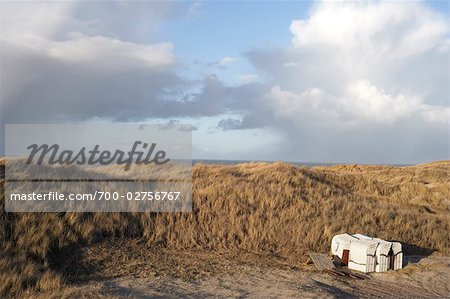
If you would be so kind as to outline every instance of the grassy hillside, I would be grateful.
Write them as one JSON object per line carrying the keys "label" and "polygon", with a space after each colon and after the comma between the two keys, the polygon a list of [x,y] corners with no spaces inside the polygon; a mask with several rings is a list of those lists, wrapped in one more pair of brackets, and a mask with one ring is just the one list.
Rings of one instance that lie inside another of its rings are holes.
{"label": "grassy hillside", "polygon": [[5,213],[3,188],[4,178],[4,161],[0,161],[1,188],[0,195],[0,295],[17,294],[27,289],[44,290],[59,288],[64,280],[64,274],[59,269],[54,257],[68,249],[114,238],[138,238],[150,244],[157,243],[167,247],[181,249],[198,248],[208,250],[244,250],[274,253],[302,260],[308,250],[328,252],[331,239],[334,234],[344,232],[365,233],[391,240],[401,240],[409,253],[428,253],[435,250],[444,253],[450,253],[450,191],[449,183],[450,161],[407,167],[345,165],[341,166],[304,168],[281,163],[251,163],[235,165],[195,165],[193,176],[193,213]]}

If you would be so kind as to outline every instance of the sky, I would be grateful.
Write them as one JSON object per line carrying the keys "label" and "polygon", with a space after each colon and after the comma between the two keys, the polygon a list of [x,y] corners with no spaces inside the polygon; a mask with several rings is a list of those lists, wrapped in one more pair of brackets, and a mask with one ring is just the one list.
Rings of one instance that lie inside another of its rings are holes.
{"label": "sky", "polygon": [[280,1],[202,1],[66,2],[0,2],[0,122],[2,126],[8,123],[103,123],[122,122],[133,123],[192,124],[193,158],[202,159],[293,161],[297,162],[407,164],[449,159],[450,123],[450,68],[449,51],[450,43],[449,2],[445,1]]}

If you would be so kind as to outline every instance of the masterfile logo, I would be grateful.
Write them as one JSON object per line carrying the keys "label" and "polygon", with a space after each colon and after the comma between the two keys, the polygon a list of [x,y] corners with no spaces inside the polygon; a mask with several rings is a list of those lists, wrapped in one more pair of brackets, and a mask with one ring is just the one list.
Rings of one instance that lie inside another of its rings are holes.
{"label": "masterfile logo", "polygon": [[[138,165],[143,164],[147,165],[154,163],[157,165],[162,165],[167,163],[171,160],[166,157],[166,152],[163,150],[156,150],[157,144],[153,143],[149,144],[141,141],[135,141],[130,151],[126,152],[120,150],[116,150],[113,152],[107,150],[101,151],[100,149],[100,145],[95,145],[93,149],[87,151],[86,147],[82,147],[79,151],[75,152],[72,150],[65,150],[59,151],[60,147],[57,143],[50,146],[46,144],[39,145],[34,143],[26,148],[30,150],[30,154],[26,162],[28,164],[32,164],[37,154],[39,154],[36,160],[36,164],[41,165],[48,156],[47,164],[52,165],[74,165],[72,164],[81,165],[87,164],[90,165],[109,165],[113,163],[120,165],[125,164],[124,170],[128,171],[133,163]],[[139,146],[146,151],[138,151]]]}
{"label": "masterfile logo", "polygon": [[20,124],[6,126],[5,152],[7,157],[5,165],[5,210],[16,212],[39,212],[48,211],[55,212],[70,211],[74,212],[153,211],[159,212],[182,211],[191,211],[192,173],[192,132],[186,129],[186,125],[100,124],[56,124],[34,125]]}

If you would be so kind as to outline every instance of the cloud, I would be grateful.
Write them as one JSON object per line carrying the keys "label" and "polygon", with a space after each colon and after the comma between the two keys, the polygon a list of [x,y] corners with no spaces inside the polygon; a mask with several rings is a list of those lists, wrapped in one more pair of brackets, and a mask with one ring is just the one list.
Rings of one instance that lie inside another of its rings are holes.
{"label": "cloud", "polygon": [[[125,19],[129,21],[131,11],[136,21],[143,20],[146,28],[161,18],[142,20],[143,12],[148,18],[159,11],[162,15],[167,14],[169,5],[151,2],[132,5],[124,3],[114,3],[92,4],[68,2],[36,3],[13,2],[0,4],[1,25],[16,24],[18,26],[3,26],[0,35],[0,72],[9,75],[3,76],[0,103],[0,117],[2,122],[48,122],[75,121],[94,119],[127,120],[140,120],[161,114],[176,116],[181,113],[184,105],[182,101],[176,105],[168,99],[177,98],[178,90],[189,83],[176,74],[176,61],[173,44],[169,42],[156,42],[138,41],[140,26],[128,25],[134,29],[127,30],[121,25]],[[97,12],[91,16],[91,10]]]}
{"label": "cloud", "polygon": [[258,69],[269,74],[275,83],[288,90],[301,91],[311,88],[319,88],[334,94],[343,93],[346,87],[352,82],[366,79],[379,88],[393,94],[412,94],[427,97],[435,103],[447,104],[447,90],[442,90],[442,85],[448,77],[447,70],[441,66],[448,64],[448,38],[449,30],[448,19],[433,11],[423,3],[357,2],[319,2],[312,9],[308,17],[302,20],[295,20],[291,22],[292,46],[280,49],[262,49],[248,52],[247,56]]}
{"label": "cloud", "polygon": [[[178,71],[181,64],[175,55],[176,42],[157,39],[153,33],[164,20],[179,16],[185,18],[187,11],[181,13],[176,3],[144,2],[80,3],[68,2],[24,3],[0,3],[0,10],[0,54],[2,79],[0,119],[2,123],[67,122],[98,119],[110,121],[140,121],[153,118],[172,120],[185,117],[198,118],[210,116],[233,115],[220,121],[216,127],[223,130],[267,129],[276,132],[287,141],[272,154],[275,159],[313,161],[416,162],[448,158],[449,88],[448,58],[449,48],[449,18],[432,10],[423,2],[316,2],[305,19],[291,20],[289,31],[293,34],[291,44],[281,47],[252,48],[244,54],[253,67],[251,73],[240,76],[242,85],[228,86],[213,75],[194,81],[181,77]],[[206,68],[225,69],[237,60],[232,57],[224,57],[218,61],[207,64]]]}
{"label": "cloud", "polygon": [[121,1],[106,2],[96,1],[50,1],[46,2],[40,1],[2,1],[0,5],[0,13],[1,37],[30,46],[29,38],[42,37],[51,40],[63,40],[69,38],[72,33],[82,33],[89,36],[102,36],[120,39],[126,38],[130,42],[142,43],[154,35],[162,22],[183,16],[186,12],[181,6],[171,1],[135,1],[131,2]]}
{"label": "cloud", "polygon": [[242,121],[238,119],[227,118],[225,119],[220,120],[217,126],[218,129],[221,129],[225,131],[228,130],[237,130],[242,128]]}
{"label": "cloud", "polygon": [[70,17],[70,13],[74,8],[74,2],[20,2],[6,2],[4,1],[0,3],[0,24],[2,29],[0,33],[2,40],[7,40],[26,45],[29,47],[33,45],[28,42],[34,38],[40,37],[46,39],[50,39],[59,36],[59,29],[58,25],[67,24],[67,29],[71,30],[75,27],[80,27],[82,22],[77,22]]}
{"label": "cloud", "polygon": [[[163,46],[151,46],[145,49],[138,46],[136,50],[146,52],[150,52],[155,49],[156,56],[169,57],[166,61],[158,61],[148,60],[139,53],[123,55],[121,59],[117,58],[121,49],[109,49],[109,54],[104,45],[105,55],[96,59],[92,56],[83,57],[83,54],[77,57],[58,57],[5,43],[1,43],[3,58],[9,58],[2,65],[2,71],[10,75],[2,79],[2,108],[0,113],[3,120],[12,122],[37,121],[52,122],[66,119],[77,120],[84,120],[96,117],[117,120],[125,120],[140,119],[157,115],[165,106],[170,107],[174,105],[164,100],[165,96],[169,97],[183,82],[170,68],[170,47]],[[165,112],[170,115],[170,110]]]}
{"label": "cloud", "polygon": [[256,74],[244,74],[239,77],[240,81],[244,84],[246,84],[254,82],[258,79],[258,75]]}
{"label": "cloud", "polygon": [[409,117],[419,109],[420,101],[414,97],[410,97],[400,94],[394,96],[386,93],[370,83],[370,82],[364,80],[360,80],[350,84],[347,89],[346,96],[340,103],[344,109],[349,111],[352,116],[364,120],[372,121],[382,123],[392,123],[401,118]]}
{"label": "cloud", "polygon": [[[425,105],[421,103],[420,99],[410,96],[406,96],[402,94],[394,95],[387,94],[366,80],[360,80],[350,83],[342,97],[337,97],[317,88],[308,89],[300,93],[295,93],[283,90],[278,85],[273,87],[269,93],[265,96],[277,116],[285,118],[293,118],[301,123],[307,120],[311,122],[317,121],[330,123],[331,126],[341,125],[345,126],[352,125],[358,125],[372,123],[384,125],[391,125],[400,119],[412,117],[422,117],[425,121],[445,124],[447,121],[446,117],[448,108]],[[301,114],[302,118],[298,118]]]}
{"label": "cloud", "polygon": [[[416,162],[437,159],[448,159],[449,91],[448,87],[449,23],[448,17],[435,12],[424,3],[363,1],[359,2],[317,2],[305,19],[291,21],[292,44],[284,48],[253,49],[245,54],[255,68],[268,76],[269,89],[264,92],[257,111],[265,111],[264,115],[250,115],[254,119],[261,119],[264,126],[278,128],[290,141],[291,149],[286,148],[285,154],[299,160],[357,161],[361,159],[367,162],[388,161]],[[355,152],[355,148],[364,149],[365,153]],[[270,107],[264,110],[261,106]]]}
{"label": "cloud", "polygon": [[432,123],[436,123],[444,125],[446,125],[446,124],[450,126],[450,107],[439,107],[426,105],[422,105],[420,113],[423,118],[427,121]]}
{"label": "cloud", "polygon": [[339,51],[339,54],[360,54],[356,57],[364,57],[403,60],[411,56],[431,50],[438,44],[442,43],[442,39],[448,32],[448,24],[446,20],[420,3],[382,2],[319,2],[312,10],[308,20],[294,20],[291,24],[290,28],[293,35],[293,45],[298,48],[307,47],[329,47]]}
{"label": "cloud", "polygon": [[198,126],[196,126],[189,124],[183,124],[178,120],[171,119],[165,124],[159,125],[159,128],[162,130],[172,130],[176,127],[179,131],[188,132],[194,131],[198,130]]}
{"label": "cloud", "polygon": [[248,52],[247,56],[256,68],[269,74],[274,85],[295,94],[301,94],[313,90],[318,90],[332,98],[321,104],[326,105],[333,111],[339,106],[348,106],[348,109],[338,109],[342,114],[352,110],[355,117],[358,113],[362,122],[365,117],[368,121],[393,122],[399,118],[411,116],[420,110],[443,109],[448,105],[448,74],[446,66],[448,62],[448,36],[450,32],[448,19],[436,13],[422,3],[360,2],[320,2],[315,4],[307,18],[292,21],[290,28],[293,35],[291,48],[255,50]]}
{"label": "cloud", "polygon": [[226,68],[232,63],[236,61],[236,59],[231,57],[225,57],[214,63],[214,65],[215,67],[220,68]]}
{"label": "cloud", "polygon": [[189,6],[187,13],[187,18],[190,19],[194,18],[199,16],[199,12],[201,8],[202,4],[202,2],[196,2]]}
{"label": "cloud", "polygon": [[171,43],[139,44],[101,36],[87,36],[79,35],[75,38],[62,42],[50,42],[47,46],[48,55],[57,59],[78,64],[80,63],[92,65],[97,71],[100,67],[109,71],[120,70],[155,68],[161,68],[169,66],[175,62],[173,51],[173,46]]}

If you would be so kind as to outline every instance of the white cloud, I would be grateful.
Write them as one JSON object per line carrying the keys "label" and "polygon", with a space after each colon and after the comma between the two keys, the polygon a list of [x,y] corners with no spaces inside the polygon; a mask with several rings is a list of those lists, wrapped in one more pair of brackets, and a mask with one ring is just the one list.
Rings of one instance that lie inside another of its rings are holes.
{"label": "white cloud", "polygon": [[326,1],[318,3],[312,11],[309,18],[305,20],[293,20],[290,28],[293,35],[293,44],[297,47],[304,47],[327,46],[346,53],[358,54],[358,56],[371,56],[387,58],[403,59],[411,55],[416,55],[432,49],[441,43],[443,38],[448,32],[448,22],[443,18],[420,3],[390,2],[371,2],[357,1],[335,2]]}
{"label": "white cloud", "polygon": [[231,57],[224,57],[218,61],[215,65],[220,68],[225,68],[232,63],[236,61],[236,59]]}
{"label": "white cloud", "polygon": [[[284,122],[291,120],[296,123],[318,121],[323,123],[324,119],[332,126],[351,123],[392,125],[401,119],[419,117],[428,122],[443,123],[448,105],[448,90],[449,24],[448,19],[430,9],[423,3],[399,2],[327,2],[317,2],[306,19],[292,21],[290,28],[293,35],[291,48],[271,51],[263,50],[250,52],[248,56],[256,67],[271,75],[274,87],[266,97],[271,99],[268,103],[273,110],[285,117]],[[300,120],[297,116],[300,112],[304,115]]]}
{"label": "white cloud", "polygon": [[293,35],[291,48],[285,52],[285,58],[263,57],[267,60],[276,59],[285,67],[278,69],[271,67],[267,72],[276,74],[277,80],[281,80],[285,86],[302,89],[320,87],[333,94],[343,92],[342,88],[357,80],[368,80],[376,86],[394,94],[403,93],[419,95],[432,92],[428,96],[442,105],[446,104],[447,94],[442,91],[442,82],[436,82],[436,79],[447,78],[448,74],[444,66],[448,66],[449,40],[450,29],[448,17],[439,14],[420,2],[345,1],[347,2],[320,2],[315,5],[306,19],[292,21],[290,28]]}
{"label": "white cloud", "polygon": [[194,18],[198,16],[199,16],[199,12],[201,8],[202,4],[201,2],[196,2],[189,6],[187,13],[187,18],[190,19]]}
{"label": "white cloud", "polygon": [[420,113],[423,118],[429,122],[435,123],[439,124],[450,125],[450,107],[438,107],[426,105],[422,105]]}
{"label": "white cloud", "polygon": [[265,95],[265,99],[272,109],[277,118],[285,118],[293,120],[296,123],[300,125],[303,123],[313,120],[328,121],[337,118],[338,116],[335,103],[332,101],[331,97],[322,90],[315,88],[308,89],[300,93],[296,93],[284,90],[278,85],[272,87],[269,93]]}
{"label": "white cloud", "polygon": [[74,63],[83,63],[89,65],[95,69],[102,68],[109,70],[155,68],[168,66],[174,63],[173,45],[169,42],[149,44],[126,41],[114,33],[106,24],[97,19],[83,19],[74,17],[73,12],[77,9],[76,2],[32,2],[28,3],[12,2],[0,4],[0,25],[2,29],[0,33],[0,43],[9,45],[34,52],[39,55]]}
{"label": "white cloud", "polygon": [[99,36],[94,36],[90,37],[81,35],[73,39],[62,42],[50,42],[48,49],[49,55],[62,60],[75,63],[85,63],[103,67],[110,70],[119,69],[136,69],[166,67],[174,63],[173,45],[171,43],[139,44],[121,41],[122,40]]}
{"label": "white cloud", "polygon": [[258,75],[254,74],[244,74],[240,76],[239,77],[240,81],[244,84],[246,84],[254,82],[258,79]]}
{"label": "white cloud", "polygon": [[346,94],[341,103],[344,107],[355,119],[366,120],[382,123],[392,123],[401,118],[409,117],[420,109],[420,100],[414,97],[409,97],[402,94],[392,95],[380,90],[369,82],[364,80],[360,80],[349,84]]}
{"label": "white cloud", "polygon": [[70,13],[75,6],[75,2],[68,1],[52,2],[0,2],[0,3],[0,27],[2,28],[0,32],[0,38],[3,40],[13,41],[18,43],[27,44],[29,38],[39,36],[47,39],[56,36],[61,25],[70,23],[74,20],[70,17]]}
{"label": "white cloud", "polygon": [[343,126],[354,125],[374,124],[391,125],[400,119],[418,116],[429,122],[438,123],[446,123],[449,119],[449,108],[433,106],[422,104],[420,99],[401,94],[395,95],[390,95],[379,89],[366,80],[360,80],[351,83],[346,89],[346,91],[341,97],[336,97],[320,89],[316,88],[308,89],[300,93],[296,93],[283,90],[277,85],[273,87],[269,93],[265,95],[266,100],[274,110],[277,117],[291,119],[300,126],[306,122],[327,123],[331,126],[335,126],[339,125]]}

